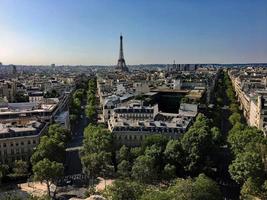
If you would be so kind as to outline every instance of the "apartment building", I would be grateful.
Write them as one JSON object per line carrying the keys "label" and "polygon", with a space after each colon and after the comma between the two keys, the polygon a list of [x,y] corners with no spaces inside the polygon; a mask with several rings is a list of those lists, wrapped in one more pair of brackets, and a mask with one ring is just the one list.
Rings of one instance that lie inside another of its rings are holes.
{"label": "apartment building", "polygon": [[16,83],[12,81],[4,80],[0,80],[0,96],[1,98],[5,98],[9,101],[7,102],[13,102],[15,101],[16,89]]}
{"label": "apartment building", "polygon": [[8,103],[4,102],[0,104],[0,163],[11,163],[15,160],[21,159],[28,160],[32,153],[32,150],[39,144],[39,140],[41,136],[46,132],[49,124],[54,121],[59,123],[69,129],[69,116],[68,111],[59,111],[62,105],[66,99],[64,98],[60,101],[57,99],[50,98],[52,99],[46,99],[40,102]]}
{"label": "apartment building", "polygon": [[144,106],[136,104],[134,105],[130,105],[126,107],[119,107],[115,108],[111,118],[109,119],[108,124],[109,130],[113,133],[115,137],[115,141],[116,145],[139,146],[141,143],[147,136],[155,134],[161,134],[171,138],[176,139],[180,137],[189,127],[193,121],[197,113],[192,110],[188,112],[185,112],[185,106],[182,106],[181,112],[176,114],[168,113],[162,113],[158,111],[158,105],[150,106]]}
{"label": "apartment building", "polygon": [[240,107],[247,122],[251,126],[256,127],[261,130],[266,134],[267,132],[267,89],[266,84],[267,70],[264,68],[253,68],[249,67],[247,68],[237,69],[233,69],[228,72],[230,78],[233,86],[236,93],[237,98],[240,104]]}
{"label": "apartment building", "polygon": [[47,124],[43,122],[40,122],[32,120],[22,120],[17,122],[7,123],[0,123],[0,163],[4,163],[6,164],[14,162],[16,160],[28,160],[30,157],[34,148],[36,147],[39,142],[40,137],[47,129]]}

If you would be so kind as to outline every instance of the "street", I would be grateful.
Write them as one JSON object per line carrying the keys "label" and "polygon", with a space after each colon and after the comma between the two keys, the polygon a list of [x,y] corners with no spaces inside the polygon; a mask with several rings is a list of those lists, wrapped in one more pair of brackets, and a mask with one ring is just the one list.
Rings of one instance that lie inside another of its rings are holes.
{"label": "street", "polygon": [[[82,172],[82,166],[79,154],[79,147],[81,147],[82,146],[84,129],[86,128],[89,123],[89,119],[86,117],[84,109],[82,109],[82,111],[81,115],[79,119],[73,127],[72,130],[72,138],[70,142],[68,143],[66,151],[65,171],[65,175],[69,175],[78,174]],[[83,106],[84,108],[85,104],[83,101]]]}

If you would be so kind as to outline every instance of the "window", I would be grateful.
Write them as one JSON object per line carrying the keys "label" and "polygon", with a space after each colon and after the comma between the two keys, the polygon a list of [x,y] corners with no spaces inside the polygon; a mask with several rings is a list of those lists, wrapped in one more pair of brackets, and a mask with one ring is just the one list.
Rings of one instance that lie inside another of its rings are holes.
{"label": "window", "polygon": [[16,146],[19,146],[19,143],[16,143]]}
{"label": "window", "polygon": [[29,146],[31,143],[31,141],[29,139],[28,142]]}
{"label": "window", "polygon": [[13,142],[12,143],[11,141],[10,146],[13,147]]}
{"label": "window", "polygon": [[16,149],[16,154],[19,154],[19,149]]}
{"label": "window", "polygon": [[37,141],[33,140],[33,144],[36,144],[36,142]]}
{"label": "window", "polygon": [[24,145],[24,142],[22,140],[21,145]]}
{"label": "window", "polygon": [[3,147],[6,147],[6,143],[3,143]]}
{"label": "window", "polygon": [[11,155],[14,155],[14,151],[15,150],[11,149]]}

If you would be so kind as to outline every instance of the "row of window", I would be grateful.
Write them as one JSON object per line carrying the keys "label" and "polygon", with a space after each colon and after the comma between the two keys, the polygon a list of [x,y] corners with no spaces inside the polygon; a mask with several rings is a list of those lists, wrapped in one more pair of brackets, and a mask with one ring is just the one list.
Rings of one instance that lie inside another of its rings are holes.
{"label": "row of window", "polygon": [[24,113],[20,113],[4,114],[0,115],[0,119],[5,119],[16,118],[20,118],[22,114],[25,117],[30,117],[37,116],[42,117],[49,116],[53,113],[52,112],[46,111],[42,112],[38,112]]}
{"label": "row of window", "polygon": [[16,149],[10,149],[10,152],[7,151],[7,149],[4,149],[2,152],[0,149],[0,157],[2,156],[7,157],[7,155],[11,155],[22,154],[28,153],[29,154],[31,153],[32,149],[28,148],[18,148]]}
{"label": "row of window", "polygon": [[145,118],[143,117],[149,118],[149,117],[153,118],[153,114],[146,114],[140,113],[142,114],[137,113],[133,114],[127,114],[129,113],[125,114],[119,114],[118,113],[119,117],[131,117],[142,118],[140,117]]}
{"label": "row of window", "polygon": [[120,136],[122,135],[118,135],[117,134],[116,139],[120,140],[124,139],[125,140],[142,140],[146,137],[148,136],[146,135],[137,135],[139,136],[135,135],[128,135]]}
{"label": "row of window", "polygon": [[7,158],[9,157],[0,157],[0,164],[6,164],[10,162],[14,163],[16,160],[27,160],[28,158],[28,156],[22,155],[16,155],[18,156],[14,156]]}
{"label": "row of window", "polygon": [[39,133],[39,130],[35,130],[37,131],[33,131],[17,132],[13,132],[0,134],[0,138],[9,138],[18,137],[22,137],[36,135]]}
{"label": "row of window", "polygon": [[147,132],[164,133],[180,133],[182,130],[179,128],[168,128],[152,127],[114,127],[113,131],[132,131],[143,132]]}
{"label": "row of window", "polygon": [[[19,142],[21,143],[17,142],[14,142],[16,143],[10,142],[9,145],[10,147],[22,145],[20,146],[23,146],[27,143],[23,141]],[[36,144],[36,140],[31,140],[33,141],[29,140],[27,142],[28,145],[35,144]],[[7,147],[8,144],[6,143],[2,143],[2,146],[0,143],[0,148],[3,147],[3,148]]]}
{"label": "row of window", "polygon": [[131,113],[153,113],[154,110],[152,109],[117,109],[113,111],[119,114],[126,113],[124,114]]}

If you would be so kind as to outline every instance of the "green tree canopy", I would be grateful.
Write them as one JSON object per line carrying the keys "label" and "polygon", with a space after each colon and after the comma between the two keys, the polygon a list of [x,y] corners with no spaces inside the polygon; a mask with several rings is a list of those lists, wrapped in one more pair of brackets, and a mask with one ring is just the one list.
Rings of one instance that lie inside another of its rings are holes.
{"label": "green tree canopy", "polygon": [[89,125],[90,126],[86,127],[84,133],[83,148],[82,152],[87,153],[101,152],[102,151],[110,152],[113,150],[112,143],[112,134],[107,130],[101,127],[97,126]]}
{"label": "green tree canopy", "polygon": [[112,154],[113,150],[112,141],[112,135],[110,132],[103,128],[98,126],[89,125],[85,130],[84,134],[83,147],[80,153],[84,172],[91,176],[96,177],[101,175],[105,175],[108,171],[113,171],[112,166]]}
{"label": "green tree canopy", "polygon": [[233,131],[232,129],[227,139],[230,144],[231,150],[236,154],[243,152],[245,152],[244,151],[246,147],[249,143],[254,143],[259,142],[264,139],[263,138],[262,132],[255,128],[246,128],[242,130],[242,128],[240,131],[240,128],[234,126]]}
{"label": "green tree canopy", "polygon": [[198,174],[200,172],[205,168],[209,168],[211,163],[210,160],[217,150],[219,141],[219,132],[212,128],[211,130],[210,126],[209,121],[203,114],[199,114],[195,122],[189,129],[182,137],[181,142],[182,147],[185,153],[186,163],[185,168],[189,171],[194,174]]}
{"label": "green tree canopy", "polygon": [[132,177],[136,180],[146,183],[150,183],[157,178],[156,176],[156,172],[154,166],[154,159],[149,156],[141,155],[143,156],[139,156],[134,163],[133,167],[132,168]]}
{"label": "green tree canopy", "polygon": [[239,122],[241,122],[241,115],[238,113],[236,112],[232,114],[229,118],[230,123],[233,125],[234,125]]}
{"label": "green tree canopy", "polygon": [[222,199],[222,196],[219,188],[217,184],[212,180],[203,174],[200,174],[195,180],[188,178],[190,179],[178,179],[175,184],[176,185],[172,186],[168,189],[168,193],[172,195],[174,197],[170,199],[181,200],[189,200],[187,199],[194,200],[218,200]]}
{"label": "green tree canopy", "polygon": [[200,174],[195,180],[194,185],[193,183],[194,189],[194,198],[198,200],[217,200],[222,199],[222,196],[219,188],[215,181],[212,180],[203,174]]}
{"label": "green tree canopy", "polygon": [[262,177],[262,176],[264,173],[264,169],[261,157],[260,156],[258,153],[245,151],[245,152],[237,154],[236,157],[236,158],[229,167],[229,171],[231,175],[232,178],[239,183],[243,183],[242,184],[250,177]]}
{"label": "green tree canopy", "polygon": [[51,125],[50,124],[48,132],[48,136],[53,137],[57,140],[61,142],[65,143],[71,139],[71,135],[70,131],[65,128],[59,124],[56,123]]}
{"label": "green tree canopy", "polygon": [[172,179],[176,177],[176,167],[174,165],[166,164],[163,170],[163,178],[166,180]]}
{"label": "green tree canopy", "polygon": [[29,167],[27,162],[22,160],[16,160],[14,164],[14,166],[13,171],[15,176],[27,176],[29,172],[28,169]]}
{"label": "green tree canopy", "polygon": [[105,175],[110,171],[112,170],[111,161],[111,153],[105,152],[106,151],[102,151],[95,153],[91,153],[85,154],[81,157],[81,161],[83,166],[83,171],[90,176],[95,178],[99,176]]}
{"label": "green tree canopy", "polygon": [[59,141],[56,139],[52,137],[50,138],[47,136],[42,136],[39,144],[34,152],[31,157],[31,163],[34,164],[41,160],[42,160],[45,158],[49,159],[50,161],[63,162],[65,157],[65,150],[64,143]]}
{"label": "green tree canopy", "polygon": [[179,140],[170,140],[167,144],[165,149],[164,154],[166,162],[167,162],[176,166],[180,168],[184,165],[184,158],[185,160],[183,149],[181,144]]}
{"label": "green tree canopy", "polygon": [[45,158],[34,165],[33,166],[34,179],[38,181],[41,181],[46,183],[48,192],[48,195],[51,196],[50,189],[50,188],[52,184],[56,184],[56,180],[62,176],[63,175],[63,171],[64,169],[63,164],[55,162],[56,161],[51,161]]}
{"label": "green tree canopy", "polygon": [[5,164],[1,164],[0,167],[0,183],[1,185],[2,178],[6,176],[8,172],[9,168],[9,166]]}
{"label": "green tree canopy", "polygon": [[131,161],[132,159],[131,153],[129,148],[124,145],[120,148],[119,153],[119,159],[120,161],[124,160]]}
{"label": "green tree canopy", "polygon": [[117,169],[118,167],[118,171],[117,171],[120,176],[123,177],[130,177],[131,173],[131,169],[132,167],[130,162],[126,160],[123,160],[118,164]]}
{"label": "green tree canopy", "polygon": [[166,146],[169,140],[167,137],[161,134],[156,134],[148,136],[144,139],[144,140],[142,144],[142,148],[145,149],[150,146],[155,145],[163,149],[165,149]]}
{"label": "green tree canopy", "polygon": [[111,184],[113,185],[108,186],[104,192],[104,196],[108,199],[117,200],[137,200],[140,198],[144,191],[144,186],[141,184],[133,181],[123,180],[116,180]]}

